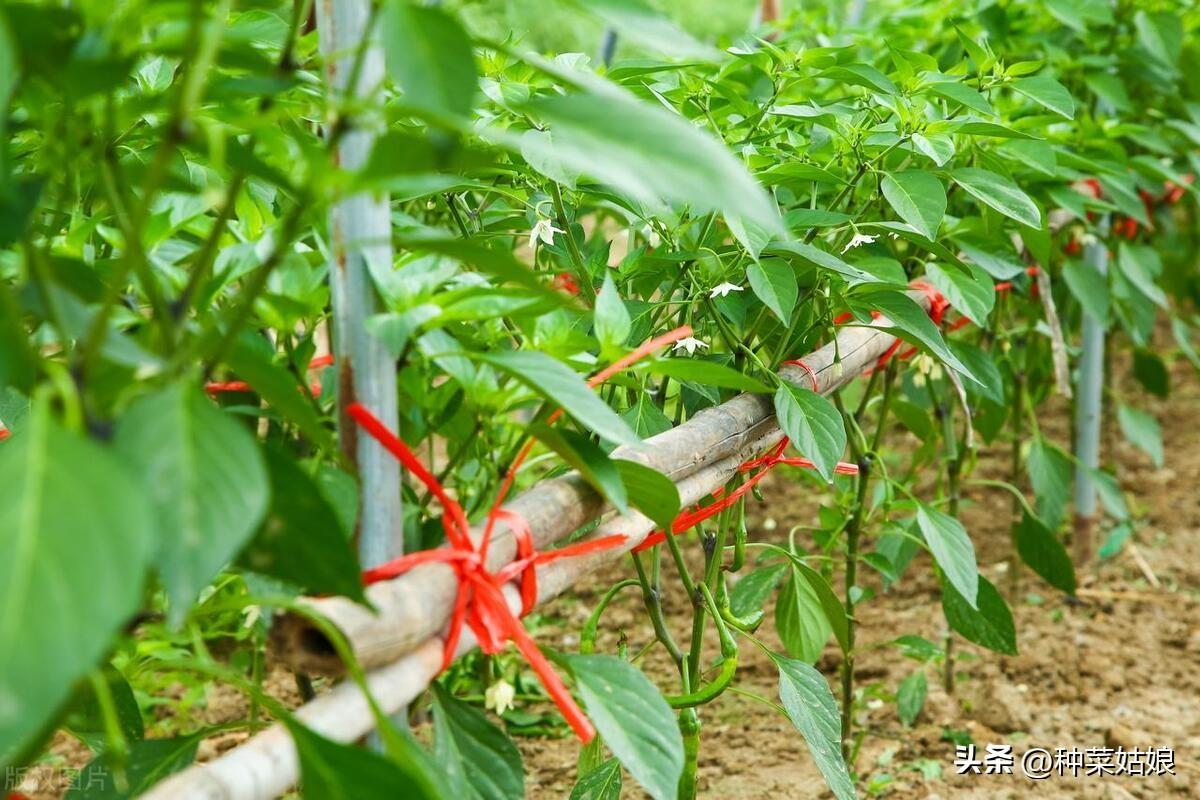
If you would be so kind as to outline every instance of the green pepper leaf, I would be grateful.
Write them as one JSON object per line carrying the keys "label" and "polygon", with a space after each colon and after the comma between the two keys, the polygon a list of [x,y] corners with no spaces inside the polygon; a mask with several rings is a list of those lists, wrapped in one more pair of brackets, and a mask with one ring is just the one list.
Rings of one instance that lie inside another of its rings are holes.
{"label": "green pepper leaf", "polygon": [[780,672],[779,694],[781,701],[791,720],[804,739],[817,766],[837,800],[853,800],[857,797],[852,779],[841,753],[841,722],[836,702],[824,676],[809,664],[775,654],[770,654]]}
{"label": "green pepper leaf", "polygon": [[883,195],[902,220],[910,225],[928,239],[935,239],[946,211],[947,199],[944,185],[932,174],[917,169],[885,175],[881,184]]}
{"label": "green pepper leaf", "polygon": [[434,755],[436,762],[449,772],[457,772],[455,783],[464,793],[459,796],[469,800],[518,800],[525,796],[524,769],[520,752],[510,738],[477,709],[455,698],[438,683],[433,683]]}
{"label": "green pepper leaf", "polygon": [[262,520],[269,504],[269,483],[259,446],[247,429],[217,407],[199,391],[180,383],[138,400],[118,422],[115,446],[143,477],[146,492],[156,511],[159,547],[157,566],[171,603],[169,618],[178,625],[201,591],[239,551]]}
{"label": "green pepper leaf", "polygon": [[1041,211],[1030,197],[1014,183],[1010,180],[993,172],[981,168],[966,167],[952,170],[951,176],[965,191],[977,200],[1003,214],[1025,225],[1040,229],[1043,223]]}
{"label": "green pepper leaf", "polygon": [[918,507],[917,518],[918,526],[939,566],[949,581],[971,608],[976,609],[979,575],[973,543],[960,521],[921,503]]}
{"label": "green pepper leaf", "polygon": [[609,748],[629,772],[655,800],[674,800],[684,763],[683,741],[672,710],[654,684],[635,666],[617,657],[605,655],[566,656],[589,717]]}
{"label": "green pepper leaf", "polygon": [[810,390],[783,380],[777,389],[774,398],[774,406],[781,428],[801,454],[813,461],[820,475],[827,481],[832,481],[835,467],[846,447],[846,434],[842,418],[836,407],[826,398]]}
{"label": "green pepper leaf", "polygon": [[977,607],[967,602],[951,583],[944,581],[942,585],[942,603],[944,615],[951,629],[973,643],[1006,655],[1017,655],[1015,628],[1011,611],[998,591],[985,577],[979,576]]}

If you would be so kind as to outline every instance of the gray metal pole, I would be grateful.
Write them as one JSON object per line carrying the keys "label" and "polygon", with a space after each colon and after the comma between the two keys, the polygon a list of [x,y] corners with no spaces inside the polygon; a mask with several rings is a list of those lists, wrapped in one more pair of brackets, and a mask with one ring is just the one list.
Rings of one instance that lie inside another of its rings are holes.
{"label": "gray metal pole", "polygon": [[[398,421],[395,366],[382,344],[366,332],[363,321],[377,311],[377,301],[367,264],[392,265],[390,212],[387,194],[362,194],[346,197],[333,207],[329,220],[331,257],[330,272],[338,394],[338,426],[342,451],[357,468],[361,484],[357,538],[362,565],[370,567],[398,556],[403,550],[398,464],[372,437],[359,435],[358,427],[344,412],[351,403],[360,402],[394,430]],[[367,0],[321,0],[317,4],[318,25],[327,81],[336,95],[363,97],[378,93],[384,78],[384,58],[377,41],[365,41],[371,5]],[[356,118],[337,146],[336,158],[341,169],[354,170],[365,164],[375,140],[379,121]],[[347,86],[360,47],[369,47],[362,56],[357,87]]]}
{"label": "gray metal pole", "polygon": [[[1098,502],[1097,490],[1091,472],[1099,467],[1103,395],[1106,328],[1105,321],[1096,319],[1085,311],[1082,326],[1082,346],[1077,383],[1075,417],[1075,454],[1077,459],[1074,487],[1074,550],[1077,564],[1083,564],[1092,557]],[[1109,250],[1101,237],[1084,249],[1084,261],[1096,272],[1091,278],[1098,281],[1106,280]],[[1098,234],[1103,235],[1109,229],[1107,216],[1098,227]]]}
{"label": "gray metal pole", "polygon": [[[396,366],[380,342],[368,335],[363,322],[377,310],[377,300],[367,263],[391,266],[393,256],[388,195],[361,194],[342,199],[330,213],[330,281],[333,311],[333,348],[337,375],[339,443],[344,456],[356,466],[360,482],[359,511],[356,533],[361,564],[368,567],[390,560],[404,552],[399,465],[372,437],[363,435],[345,410],[353,403],[360,402],[393,430],[398,424]],[[383,52],[377,41],[369,40],[370,0],[318,0],[317,20],[327,83],[336,98],[369,97],[380,91],[385,72]],[[335,157],[341,169],[356,170],[366,163],[381,124],[380,120],[356,118],[338,143]],[[394,717],[398,724],[406,724],[407,713],[401,707]],[[369,744],[377,750],[382,746],[374,734]],[[348,85],[358,62],[356,86]]]}

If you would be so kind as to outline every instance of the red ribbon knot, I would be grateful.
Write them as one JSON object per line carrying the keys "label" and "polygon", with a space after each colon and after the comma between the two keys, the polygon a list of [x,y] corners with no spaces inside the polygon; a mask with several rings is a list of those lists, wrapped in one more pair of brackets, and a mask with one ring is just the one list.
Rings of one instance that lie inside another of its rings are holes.
{"label": "red ribbon knot", "polygon": [[423,563],[443,563],[455,570],[459,588],[445,638],[441,670],[446,669],[455,657],[464,623],[473,631],[483,652],[495,655],[511,640],[528,663],[579,739],[585,743],[595,736],[594,728],[517,616],[510,609],[503,590],[506,584],[519,577],[522,602],[521,616],[527,613],[537,601],[536,567],[551,561],[623,545],[627,537],[616,535],[583,542],[546,553],[536,554],[528,524],[511,510],[501,509],[490,518],[502,520],[510,528],[517,543],[518,560],[493,573],[486,566],[487,535],[477,547],[471,538],[469,522],[460,504],[452,497],[404,443],[364,407],[356,403],[347,409],[350,416],[435,495],[443,507],[442,521],[450,547],[414,552],[363,572],[364,583],[369,584],[394,578]]}

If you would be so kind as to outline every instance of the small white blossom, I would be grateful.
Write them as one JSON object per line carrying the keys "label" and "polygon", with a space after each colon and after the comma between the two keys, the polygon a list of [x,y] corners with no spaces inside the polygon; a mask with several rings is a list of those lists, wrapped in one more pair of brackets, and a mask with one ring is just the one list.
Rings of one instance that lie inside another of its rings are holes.
{"label": "small white blossom", "polygon": [[642,232],[650,248],[658,248],[661,243],[661,238],[657,230],[651,224],[647,224],[642,228]]}
{"label": "small white blossom", "polygon": [[860,245],[873,243],[878,239],[877,235],[860,234],[856,232],[848,244],[842,250],[843,254],[852,249],[859,247]]}
{"label": "small white blossom", "polygon": [[549,218],[540,218],[534,225],[530,232],[530,246],[534,245],[539,240],[547,245],[553,245],[553,235],[556,233],[564,233],[564,231],[556,227]]}
{"label": "small white blossom", "polygon": [[925,386],[926,380],[938,380],[942,375],[942,369],[939,363],[931,356],[922,352],[914,358],[912,362],[914,368],[917,374],[913,376],[913,384],[919,387]]}
{"label": "small white blossom", "polygon": [[498,715],[502,715],[508,710],[514,707],[515,688],[505,680],[500,679],[487,688],[485,692],[485,707],[494,711]]}
{"label": "small white blossom", "polygon": [[896,240],[899,238],[899,234],[895,232],[890,232],[889,235],[891,239]]}
{"label": "small white blossom", "polygon": [[246,607],[243,611],[244,618],[243,625],[246,629],[250,629],[258,622],[261,617],[261,607],[257,605],[251,605]]}
{"label": "small white blossom", "polygon": [[688,336],[675,343],[673,350],[678,350],[682,349],[686,351],[688,355],[694,354],[697,349],[705,349],[709,346],[702,341],[690,336]]}
{"label": "small white blossom", "polygon": [[1092,233],[1084,233],[1077,237],[1082,246],[1091,246],[1096,245],[1099,241],[1097,237]]}
{"label": "small white blossom", "polygon": [[721,297],[725,297],[731,292],[735,291],[740,292],[745,288],[728,282],[724,282],[714,287],[710,292],[710,298]]}
{"label": "small white blossom", "polygon": [[774,531],[777,527],[777,523],[774,518],[768,517],[763,520],[762,525],[763,529],[767,531]]}

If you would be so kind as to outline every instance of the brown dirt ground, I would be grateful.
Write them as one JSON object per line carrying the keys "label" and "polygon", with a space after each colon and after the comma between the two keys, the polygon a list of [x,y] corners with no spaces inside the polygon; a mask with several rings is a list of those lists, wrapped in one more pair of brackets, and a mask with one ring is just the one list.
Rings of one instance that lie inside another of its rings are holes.
{"label": "brown dirt ground", "polygon": [[[1190,366],[1180,364],[1169,401],[1147,400],[1131,385],[1128,394],[1160,419],[1167,447],[1167,463],[1161,470],[1115,435],[1109,438],[1123,486],[1141,523],[1135,538],[1144,569],[1129,548],[1117,557],[1080,571],[1080,602],[1073,602],[1025,570],[1014,594],[1008,570],[1011,500],[1002,491],[970,489],[961,516],[975,543],[982,571],[1007,595],[1016,617],[1019,655],[1008,658],[956,640],[958,689],[952,697],[941,688],[940,669],[928,667],[929,694],[924,711],[910,730],[900,724],[891,695],[916,664],[886,645],[901,634],[918,634],[939,643],[946,630],[937,587],[927,555],[914,560],[899,585],[860,606],[858,682],[872,699],[856,722],[868,730],[856,762],[861,796],[871,781],[884,774],[893,780],[879,796],[903,800],[954,798],[1150,799],[1200,797],[1200,501],[1194,489],[1200,479],[1200,390]],[[708,798],[832,798],[792,724],[771,707],[728,693],[702,712],[700,795]],[[945,728],[968,732],[981,751],[986,743],[1012,743],[1018,756],[1028,748],[1174,747],[1177,775],[1153,777],[1054,777],[1038,782],[1020,776],[955,775],[954,745],[942,737]],[[575,777],[576,743],[570,739],[521,739],[530,798],[567,797]],[[802,485],[780,474],[764,489],[768,501],[753,511],[752,539],[782,541],[792,525],[811,525],[814,511]],[[600,651],[614,652],[619,632],[627,636],[631,653],[653,638],[636,592],[625,592],[607,611]],[[737,685],[775,700],[778,673],[757,648],[743,646]],[[685,641],[690,611],[679,590],[664,599],[676,641]],[[975,475],[1006,477],[1008,445],[999,444],[983,452]],[[662,687],[673,689],[673,667],[656,647],[641,665]],[[1040,426],[1057,441],[1067,441],[1067,414],[1064,403],[1052,403]],[[590,590],[560,607],[573,631],[600,594]],[[819,664],[836,693],[838,653],[831,642]],[[593,585],[602,587],[623,576],[623,563]],[[768,622],[760,632],[769,644],[780,647]],[[864,584],[879,590],[877,576],[869,570]],[[640,796],[631,780],[626,776],[626,796]],[[767,532],[767,515],[775,519],[774,531]]]}
{"label": "brown dirt ground", "polygon": [[[957,641],[957,691],[952,698],[943,691],[937,670],[928,667],[929,694],[924,711],[910,730],[899,722],[891,694],[916,665],[886,645],[901,634],[918,634],[939,642],[945,631],[936,582],[926,556],[916,558],[899,585],[860,606],[858,682],[870,699],[855,723],[867,730],[856,763],[861,797],[870,782],[886,774],[892,782],[877,795],[900,800],[923,800],[1039,797],[1054,800],[1200,798],[1200,502],[1195,487],[1200,484],[1200,386],[1187,364],[1176,364],[1170,400],[1145,399],[1132,385],[1124,389],[1161,420],[1167,446],[1167,464],[1160,470],[1114,435],[1108,441],[1135,514],[1142,519],[1136,537],[1141,566],[1130,550],[1081,572],[1081,601],[1075,604],[1025,570],[1014,594],[1008,573],[1010,499],[991,489],[969,489],[961,516],[974,541],[982,570],[1008,597],[1016,618],[1020,655],[1006,658]],[[824,799],[831,796],[791,722],[770,707],[729,693],[702,711],[701,797]],[[1029,747],[1174,747],[1176,776],[1031,780],[1018,776],[957,776],[953,767],[954,745],[942,738],[945,729],[966,731],[977,744],[1011,743],[1019,754]],[[566,798],[574,782],[577,745],[573,739],[520,738],[530,799]],[[751,507],[752,539],[783,541],[792,525],[811,525],[815,509],[807,488],[779,473],[765,484],[766,503]],[[62,797],[69,783],[68,774],[88,761],[86,747],[60,733],[47,760],[30,775],[30,800]],[[542,636],[547,644],[567,649],[603,588],[625,575],[623,562],[592,583],[596,588],[559,601]],[[634,653],[653,638],[635,592],[624,592],[608,610],[599,652],[615,652],[618,635],[625,634]],[[774,700],[778,674],[757,648],[743,647],[737,685]],[[246,702],[233,690],[214,686],[193,721],[212,724],[245,718]],[[690,617],[685,599],[668,589],[664,602],[676,640],[682,640]],[[657,647],[640,664],[662,687],[673,689],[673,667]],[[1006,477],[1007,444],[983,451],[976,475]],[[1068,420],[1064,403],[1052,403],[1040,426],[1057,441],[1066,441]],[[206,761],[244,740],[246,733],[232,732],[202,743],[199,758]],[[290,675],[278,670],[268,680],[268,690],[292,706],[299,703]],[[832,643],[819,663],[836,692],[838,653]],[[782,650],[768,622],[759,633],[769,645]],[[863,584],[879,590],[876,574],[867,569]],[[627,775],[625,797],[642,796]],[[551,629],[569,633],[558,642],[543,634]]]}

